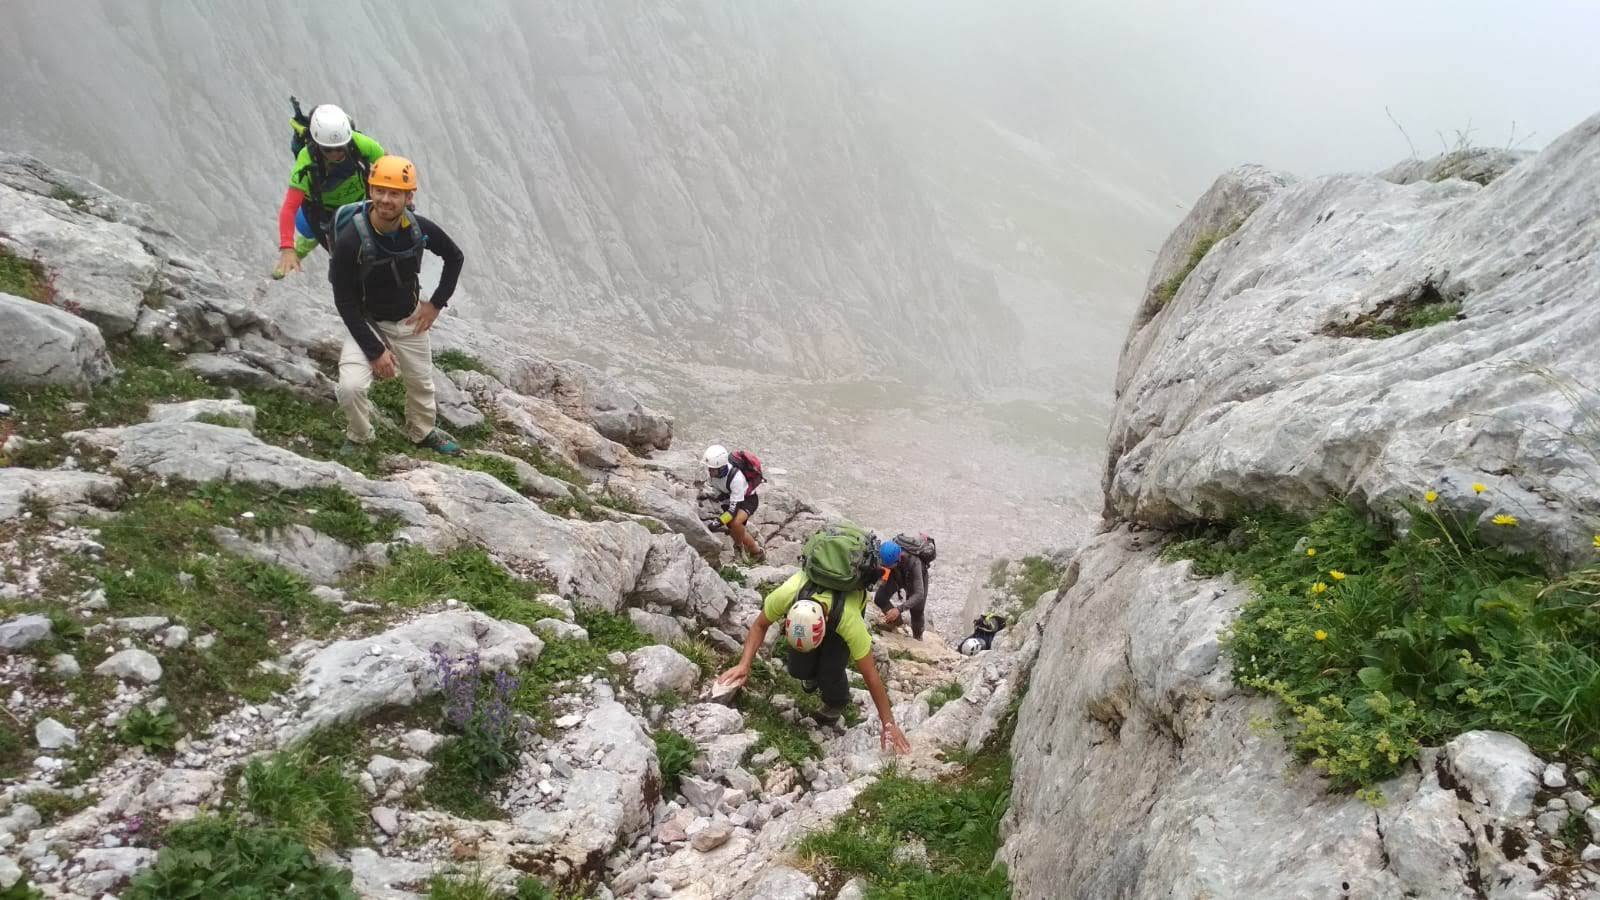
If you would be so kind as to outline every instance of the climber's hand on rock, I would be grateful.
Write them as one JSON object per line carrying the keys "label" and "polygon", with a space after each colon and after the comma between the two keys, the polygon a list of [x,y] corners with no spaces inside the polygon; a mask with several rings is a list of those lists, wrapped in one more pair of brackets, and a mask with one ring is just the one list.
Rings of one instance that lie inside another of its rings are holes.
{"label": "climber's hand on rock", "polygon": [[751,667],[742,663],[734,666],[723,673],[717,680],[719,685],[730,688],[738,688],[743,686],[747,681],[751,673]]}
{"label": "climber's hand on rock", "polygon": [[907,754],[912,750],[909,741],[896,723],[892,722],[884,722],[881,731],[881,749],[887,751],[892,749],[897,755]]}

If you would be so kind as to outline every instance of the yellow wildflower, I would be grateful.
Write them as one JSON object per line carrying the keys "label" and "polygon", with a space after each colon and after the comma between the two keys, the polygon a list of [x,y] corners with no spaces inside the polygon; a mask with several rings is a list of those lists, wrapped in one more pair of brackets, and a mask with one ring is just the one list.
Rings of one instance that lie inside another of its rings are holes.
{"label": "yellow wildflower", "polygon": [[1319,581],[1312,586],[1311,591],[1315,594],[1322,594],[1328,590],[1328,584]]}
{"label": "yellow wildflower", "polygon": [[1518,524],[1518,520],[1516,516],[1507,514],[1497,514],[1492,520],[1495,525],[1513,527]]}
{"label": "yellow wildflower", "polygon": [[1596,534],[1593,539],[1593,544],[1596,549],[1600,549],[1600,534]]}
{"label": "yellow wildflower", "polygon": [[1474,482],[1471,487],[1475,493],[1480,494],[1484,492],[1487,488],[1483,483]]}
{"label": "yellow wildflower", "polygon": [[1313,633],[1314,640],[1320,641],[1325,641],[1328,636],[1326,631],[1319,629]]}
{"label": "yellow wildflower", "polygon": [[1330,570],[1329,574],[1332,579],[1336,581],[1342,581],[1347,577],[1345,573],[1339,570]]}
{"label": "yellow wildflower", "polygon": [[1308,547],[1305,554],[1309,557],[1315,557],[1317,552],[1315,547]]}
{"label": "yellow wildflower", "polygon": [[1433,490],[1429,490],[1425,492],[1424,497],[1425,502],[1432,504],[1437,500],[1438,496],[1437,492]]}

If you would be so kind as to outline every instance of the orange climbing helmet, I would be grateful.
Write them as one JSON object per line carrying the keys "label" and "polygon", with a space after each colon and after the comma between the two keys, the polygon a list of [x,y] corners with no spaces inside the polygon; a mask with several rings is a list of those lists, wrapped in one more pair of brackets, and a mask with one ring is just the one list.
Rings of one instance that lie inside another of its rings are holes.
{"label": "orange climbing helmet", "polygon": [[396,155],[384,155],[372,165],[368,178],[369,186],[405,191],[415,191],[418,186],[416,168],[410,160]]}

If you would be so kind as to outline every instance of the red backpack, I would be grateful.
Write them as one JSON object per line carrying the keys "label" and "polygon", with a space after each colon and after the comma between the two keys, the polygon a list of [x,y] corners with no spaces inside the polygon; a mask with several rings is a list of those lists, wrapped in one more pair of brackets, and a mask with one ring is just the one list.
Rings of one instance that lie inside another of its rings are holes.
{"label": "red backpack", "polygon": [[749,491],[753,492],[764,480],[761,461],[759,457],[744,450],[738,450],[731,454],[729,463],[746,476]]}

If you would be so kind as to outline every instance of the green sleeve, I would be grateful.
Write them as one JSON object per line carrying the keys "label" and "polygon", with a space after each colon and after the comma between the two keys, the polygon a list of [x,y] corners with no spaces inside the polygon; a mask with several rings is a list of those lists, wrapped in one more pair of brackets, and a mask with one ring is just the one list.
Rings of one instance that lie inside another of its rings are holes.
{"label": "green sleeve", "polygon": [[385,154],[384,148],[375,140],[359,132],[355,132],[352,136],[358,150],[369,163],[374,163]]}
{"label": "green sleeve", "polygon": [[296,159],[289,178],[289,185],[304,192],[309,194],[309,176],[311,164],[310,156],[307,149],[302,148]]}
{"label": "green sleeve", "polygon": [[849,595],[838,629],[840,635],[847,645],[852,663],[872,653],[872,639],[864,620],[865,592]]}
{"label": "green sleeve", "polygon": [[763,613],[769,622],[777,622],[784,618],[796,599],[800,590],[805,584],[804,574],[798,572],[769,594],[763,604]]}

